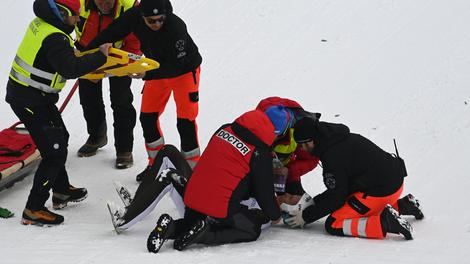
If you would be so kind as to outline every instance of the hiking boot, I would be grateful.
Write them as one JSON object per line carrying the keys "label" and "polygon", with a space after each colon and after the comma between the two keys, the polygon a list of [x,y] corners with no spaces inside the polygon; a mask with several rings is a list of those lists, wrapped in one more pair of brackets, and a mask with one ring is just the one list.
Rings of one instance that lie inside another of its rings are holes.
{"label": "hiking boot", "polygon": [[87,198],[87,189],[85,188],[76,188],[71,185],[70,184],[68,190],[63,193],[54,192],[53,195],[52,200],[53,204],[53,208],[57,210],[61,209],[67,206],[68,202],[80,202]]}
{"label": "hiking boot", "polygon": [[117,153],[117,156],[115,166],[118,169],[125,169],[129,168],[133,166],[133,157],[132,152],[120,152],[122,153]]}
{"label": "hiking boot", "polygon": [[158,252],[163,244],[174,232],[175,227],[174,226],[174,222],[172,218],[167,214],[162,214],[159,218],[156,226],[149,235],[147,242],[147,248],[149,252],[156,253]]}
{"label": "hiking boot", "polygon": [[412,194],[409,194],[402,198],[397,201],[399,212],[402,215],[411,215],[415,217],[415,219],[420,220],[424,218],[424,214],[422,212],[420,205],[419,200],[415,198]]}
{"label": "hiking boot", "polygon": [[410,240],[413,239],[412,234],[413,231],[411,226],[405,219],[401,218],[399,214],[391,205],[387,205],[382,212],[380,216],[382,226],[382,230],[386,233],[390,233],[401,234],[405,237],[406,240]]}
{"label": "hiking boot", "polygon": [[64,222],[64,217],[58,214],[56,214],[50,211],[46,208],[45,207],[39,210],[32,210],[25,208],[22,215],[22,219],[21,223],[24,225],[33,225],[44,226],[42,225],[51,226],[58,225]]}
{"label": "hiking boot", "polygon": [[177,238],[175,239],[174,244],[174,249],[181,251],[185,249],[187,247],[200,241],[201,239],[209,229],[209,226],[206,220],[198,220],[188,231],[182,234]]}
{"label": "hiking boot", "polygon": [[104,136],[98,137],[98,138],[90,136],[89,137],[84,145],[78,150],[77,155],[80,157],[90,157],[96,155],[98,149],[104,147],[107,143],[107,137],[105,134]]}
{"label": "hiking boot", "polygon": [[151,166],[147,166],[144,170],[145,171],[143,171],[136,176],[136,181],[140,183],[143,179],[147,177],[148,173],[149,175],[150,173]]}

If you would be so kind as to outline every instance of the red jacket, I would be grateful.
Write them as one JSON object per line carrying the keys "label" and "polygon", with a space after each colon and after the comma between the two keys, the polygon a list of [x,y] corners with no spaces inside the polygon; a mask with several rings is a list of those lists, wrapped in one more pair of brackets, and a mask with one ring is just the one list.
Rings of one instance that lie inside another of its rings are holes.
{"label": "red jacket", "polygon": [[[111,14],[105,15],[100,13],[96,5],[93,0],[87,0],[85,6],[85,10],[90,12],[88,18],[80,17],[81,21],[77,24],[76,29],[76,33],[78,30],[81,34],[77,34],[77,38],[80,35],[80,36],[76,43],[77,48],[81,50],[87,46],[98,34],[109,26],[114,20],[117,16],[117,14],[123,14],[122,6],[118,4],[119,0],[115,0],[114,10]],[[115,47],[138,55],[142,54],[140,50],[140,42],[132,32],[131,34],[127,35],[123,40],[122,46]]]}
{"label": "red jacket", "polygon": [[[286,166],[289,171],[287,182],[300,182],[300,177],[305,174],[313,170],[317,166],[319,162],[319,158],[311,155],[303,150],[300,146],[297,146],[294,152],[290,156],[290,161]],[[276,97],[269,97],[264,99],[259,102],[256,108],[258,110],[264,111],[268,108],[274,105],[281,105],[289,109],[293,110],[295,116],[296,110],[304,110],[298,102],[286,98]],[[289,133],[288,135],[281,139],[283,141],[276,141],[275,145],[278,144],[289,144],[292,140]]]}
{"label": "red jacket", "polygon": [[212,137],[195,168],[186,188],[184,198],[185,205],[194,210],[215,218],[226,218],[233,214],[241,207],[240,202],[250,197],[254,197],[268,218],[275,220],[281,216],[274,195],[272,167],[272,158],[270,154],[270,147],[275,137],[274,128],[268,117],[261,111],[254,110],[246,113],[241,116],[232,123],[221,127]]}

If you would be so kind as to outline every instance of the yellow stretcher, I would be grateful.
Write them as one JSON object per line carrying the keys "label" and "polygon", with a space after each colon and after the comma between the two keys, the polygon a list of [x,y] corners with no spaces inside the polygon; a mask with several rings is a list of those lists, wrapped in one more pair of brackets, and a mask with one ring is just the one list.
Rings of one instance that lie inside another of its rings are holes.
{"label": "yellow stretcher", "polygon": [[[114,48],[110,48],[106,63],[95,71],[85,75],[79,78],[86,79],[101,79],[110,76],[126,76],[132,74],[144,73],[144,72],[159,68],[160,65],[157,61],[138,55]],[[78,56],[95,52],[99,49],[94,49],[78,54]]]}

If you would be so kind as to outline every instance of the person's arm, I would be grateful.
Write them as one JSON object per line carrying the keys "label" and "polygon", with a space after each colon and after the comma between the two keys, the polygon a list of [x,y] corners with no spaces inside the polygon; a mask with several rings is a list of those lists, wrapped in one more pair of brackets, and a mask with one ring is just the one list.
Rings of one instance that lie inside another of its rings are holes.
{"label": "person's arm", "polygon": [[172,34],[169,40],[169,46],[173,48],[172,56],[174,56],[173,60],[174,60],[179,67],[183,68],[189,61],[189,49],[191,48],[189,45],[191,41],[186,25],[183,20],[175,16],[170,18],[172,20],[169,21],[171,29]]}
{"label": "person's arm", "polygon": [[310,223],[330,214],[337,210],[343,206],[348,196],[348,183],[347,176],[345,172],[340,170],[332,170],[324,169],[323,176],[323,180],[327,190],[313,198],[314,205],[308,207],[303,211],[302,216],[306,223]]}
{"label": "person's arm", "polygon": [[79,57],[75,56],[74,49],[70,45],[69,39],[61,33],[55,33],[47,37],[43,42],[43,47],[47,52],[47,58],[54,69],[63,77],[67,79],[73,79],[82,76],[95,70],[101,66],[107,61],[107,57],[103,52],[99,51]]}
{"label": "person's arm", "polygon": [[128,10],[115,20],[104,30],[99,33],[97,37],[96,37],[90,42],[86,48],[86,50],[96,48],[105,43],[113,43],[123,39],[127,36],[133,31],[133,27],[137,24],[140,16],[139,10],[135,7]]}
{"label": "person's arm", "polygon": [[280,210],[278,206],[274,192],[274,177],[272,171],[272,160],[271,156],[269,152],[265,152],[255,149],[255,153],[259,153],[253,155],[250,166],[251,170],[254,196],[261,208],[268,218],[274,221],[279,220],[280,216]]}

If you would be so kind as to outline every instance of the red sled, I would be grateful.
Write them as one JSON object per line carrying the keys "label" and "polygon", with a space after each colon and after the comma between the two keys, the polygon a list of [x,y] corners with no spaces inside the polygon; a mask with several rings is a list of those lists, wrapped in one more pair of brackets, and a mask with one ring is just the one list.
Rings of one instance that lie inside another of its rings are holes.
{"label": "red sled", "polygon": [[13,184],[25,178],[28,174],[36,169],[40,160],[40,154],[35,145],[27,130],[23,128],[12,127],[0,131],[0,191],[6,188],[13,186]]}

